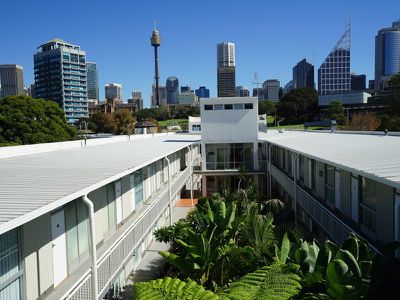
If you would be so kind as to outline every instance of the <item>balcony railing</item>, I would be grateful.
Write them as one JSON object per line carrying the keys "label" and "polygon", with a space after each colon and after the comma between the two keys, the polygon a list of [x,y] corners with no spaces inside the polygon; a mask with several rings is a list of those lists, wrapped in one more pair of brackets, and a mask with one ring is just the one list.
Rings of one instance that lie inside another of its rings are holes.
{"label": "balcony railing", "polygon": [[[296,201],[310,216],[319,226],[322,229],[337,243],[342,243],[349,235],[352,232],[358,235],[355,231],[341,220],[332,212],[322,204],[317,201],[314,197],[298,185],[297,184],[296,193]],[[290,178],[277,168],[271,164],[271,174],[283,187],[293,198],[294,182]],[[371,243],[369,247],[377,253],[380,253]]]}
{"label": "balcony railing", "polygon": [[[133,255],[133,251],[138,247],[145,237],[149,234],[159,218],[169,205],[168,188],[165,188],[149,206],[143,213],[138,220],[127,229],[98,260],[98,287],[99,299],[101,299],[107,291],[111,288],[111,284],[117,274],[121,271],[123,267]],[[91,299],[91,272],[89,268],[80,279],[62,298],[74,300]],[[172,196],[181,189],[189,178],[191,174],[191,170],[187,167],[176,176],[175,176],[171,185]]]}

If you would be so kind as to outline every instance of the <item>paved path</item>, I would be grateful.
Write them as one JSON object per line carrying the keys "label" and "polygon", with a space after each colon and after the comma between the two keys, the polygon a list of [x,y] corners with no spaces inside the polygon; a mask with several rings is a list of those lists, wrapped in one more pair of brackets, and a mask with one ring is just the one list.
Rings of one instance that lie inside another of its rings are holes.
{"label": "paved path", "polygon": [[[165,260],[158,254],[158,251],[165,251],[169,249],[170,245],[166,243],[161,243],[154,240],[150,245],[148,249],[145,253],[139,265],[135,270],[131,276],[127,286],[121,295],[122,299],[133,299],[132,284],[133,282],[148,281],[163,276],[163,268],[165,264]],[[174,223],[179,220],[186,217],[187,214],[192,208],[187,206],[181,207],[179,201],[178,204],[173,210],[173,221]],[[169,225],[169,221],[165,226]]]}

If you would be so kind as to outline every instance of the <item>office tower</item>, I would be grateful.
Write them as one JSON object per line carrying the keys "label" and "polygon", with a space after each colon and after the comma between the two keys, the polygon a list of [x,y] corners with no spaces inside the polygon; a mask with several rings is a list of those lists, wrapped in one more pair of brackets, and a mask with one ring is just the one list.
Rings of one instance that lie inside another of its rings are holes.
{"label": "office tower", "polygon": [[355,74],[351,74],[351,90],[354,91],[362,91],[366,89],[366,75],[364,74],[357,75]]}
{"label": "office tower", "polygon": [[236,96],[239,97],[249,97],[249,93],[250,95],[248,88],[243,86],[237,86],[236,89]]}
{"label": "office tower", "polygon": [[217,44],[217,77],[218,93],[218,97],[235,97],[236,95],[235,67],[235,47],[234,43],[224,42]]}
{"label": "office tower", "polygon": [[375,89],[375,80],[373,79],[374,80],[369,80],[368,83],[368,89]]}
{"label": "office tower", "polygon": [[273,102],[278,102],[279,100],[280,81],[276,79],[269,79],[264,82],[262,87],[264,98]]}
{"label": "office tower", "polygon": [[136,109],[139,110],[144,108],[143,105],[143,101],[142,94],[140,90],[133,90],[132,93],[132,98],[128,100],[128,103],[134,103],[136,105]]}
{"label": "office tower", "polygon": [[209,89],[208,89],[204,86],[200,86],[199,88],[195,90],[195,93],[198,98],[208,98],[210,97],[210,93]]}
{"label": "office tower", "polygon": [[259,97],[261,100],[260,96],[262,96],[263,92],[262,93],[262,88],[253,88],[252,95],[254,97]]}
{"label": "office tower", "polygon": [[283,91],[283,95],[284,95],[294,89],[294,84],[293,80],[291,80],[284,86]]}
{"label": "office tower", "polygon": [[191,90],[182,92],[178,95],[178,101],[179,105],[195,105],[197,102],[197,98],[193,90]]}
{"label": "office tower", "polygon": [[123,89],[122,85],[118,83],[110,83],[105,85],[105,98],[110,99],[116,99],[123,100],[123,93],[122,89]]}
{"label": "office tower", "polygon": [[159,86],[158,88],[158,92],[157,92],[159,99],[157,104],[156,87],[155,83],[154,85],[153,83],[152,88],[151,103],[152,107],[157,107],[163,105],[167,105],[167,91],[166,86]]}
{"label": "office tower", "polygon": [[187,86],[181,86],[180,91],[181,93],[185,92],[189,92],[193,91],[189,85],[185,85]]}
{"label": "office tower", "polygon": [[152,33],[151,42],[151,44],[154,48],[155,71],[155,77],[154,75],[155,83],[155,93],[156,91],[155,98],[155,106],[159,106],[161,103],[160,104],[159,85],[158,65],[158,48],[160,45],[160,37],[159,33],[155,28]]}
{"label": "office tower", "polygon": [[34,67],[35,79],[36,97],[55,101],[65,112],[68,123],[75,123],[79,118],[88,118],[88,108],[86,56],[85,51],[81,50],[80,46],[71,44],[59,39],[54,39],[38,47],[37,52],[34,56]]}
{"label": "office tower", "polygon": [[0,89],[1,87],[0,99],[8,96],[23,95],[24,94],[23,71],[23,67],[15,64],[4,64],[0,66]]}
{"label": "office tower", "polygon": [[347,25],[345,31],[333,49],[326,58],[318,70],[318,91],[321,95],[344,91],[349,91],[351,88],[350,65],[350,25]]}
{"label": "office tower", "polygon": [[169,104],[173,104],[178,102],[179,88],[179,81],[177,77],[168,77],[166,81],[167,97],[167,103]]}
{"label": "office tower", "polygon": [[99,100],[99,91],[98,74],[97,63],[93,62],[87,62],[87,79],[88,97],[88,101],[97,103]]}
{"label": "office tower", "polygon": [[375,39],[375,89],[380,90],[386,87],[387,83],[391,76],[400,72],[400,20],[393,22],[392,27],[380,29]]}
{"label": "office tower", "polygon": [[293,88],[315,88],[314,77],[314,66],[306,61],[306,59],[304,59],[297,63],[295,67],[293,67]]}

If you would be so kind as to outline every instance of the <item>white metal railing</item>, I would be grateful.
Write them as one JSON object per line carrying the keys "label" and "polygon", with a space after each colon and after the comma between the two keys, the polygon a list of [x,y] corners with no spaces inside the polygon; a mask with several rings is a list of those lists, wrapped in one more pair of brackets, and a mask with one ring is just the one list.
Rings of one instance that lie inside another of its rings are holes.
{"label": "white metal railing", "polygon": [[[349,235],[352,232],[359,236],[356,232],[320,203],[315,198],[297,184],[297,189],[296,193],[297,197],[297,202],[328,235],[337,243],[342,243]],[[294,184],[292,180],[275,166],[271,164],[271,174],[285,189],[293,198]],[[373,245],[369,244],[370,248],[377,253],[381,253]]]}
{"label": "white metal railing", "polygon": [[[99,299],[101,299],[111,286],[112,281],[116,275],[120,272],[125,263],[130,259],[133,254],[134,249],[138,247],[145,237],[150,233],[157,221],[169,204],[168,193],[167,187],[149,206],[142,214],[135,223],[128,228],[123,233],[98,260],[98,285]],[[67,291],[61,299],[82,300],[91,300],[91,272],[89,268],[81,277],[79,281]],[[175,177],[171,185],[172,195],[175,195],[184,185],[191,175],[191,171],[187,166],[179,175]]]}

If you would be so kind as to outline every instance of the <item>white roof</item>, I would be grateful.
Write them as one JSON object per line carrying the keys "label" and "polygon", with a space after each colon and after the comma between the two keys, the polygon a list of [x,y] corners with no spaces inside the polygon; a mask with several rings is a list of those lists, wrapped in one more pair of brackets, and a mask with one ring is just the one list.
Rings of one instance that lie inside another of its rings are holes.
{"label": "white roof", "polygon": [[282,147],[306,156],[337,166],[337,167],[378,181],[396,188],[400,188],[400,136],[388,136],[372,134],[322,133],[314,131],[305,132],[303,131],[287,131],[280,133],[275,130],[270,130],[265,134],[259,134],[259,139]]}
{"label": "white roof", "polygon": [[127,141],[48,152],[5,158],[0,158],[0,234],[25,223],[64,204],[90,192],[106,184],[122,177],[150,163],[188,146],[199,140],[200,135],[180,135],[161,136],[150,138],[143,138]]}

